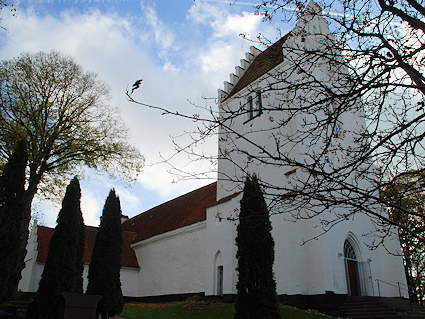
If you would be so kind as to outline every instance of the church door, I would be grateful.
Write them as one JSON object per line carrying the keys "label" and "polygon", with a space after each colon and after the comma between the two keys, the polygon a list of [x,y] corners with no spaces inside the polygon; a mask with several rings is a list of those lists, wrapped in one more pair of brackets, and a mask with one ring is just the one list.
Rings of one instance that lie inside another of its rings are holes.
{"label": "church door", "polygon": [[353,247],[348,240],[344,244],[344,256],[346,264],[347,282],[348,286],[348,290],[349,295],[354,296],[360,296],[359,278],[358,273],[358,263],[356,255]]}
{"label": "church door", "polygon": [[357,261],[347,260],[348,279],[350,287],[350,295],[353,296],[358,296],[360,295],[359,290],[358,280],[357,271]]}

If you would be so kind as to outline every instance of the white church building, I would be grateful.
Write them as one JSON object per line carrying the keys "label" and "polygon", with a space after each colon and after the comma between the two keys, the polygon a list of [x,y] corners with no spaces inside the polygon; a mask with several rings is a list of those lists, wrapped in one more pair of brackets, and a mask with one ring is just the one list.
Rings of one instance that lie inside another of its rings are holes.
{"label": "white church building", "polygon": [[[197,294],[232,299],[236,293],[237,272],[236,247],[235,242],[238,211],[242,195],[244,172],[240,167],[274,185],[288,183],[293,177],[302,178],[302,170],[283,166],[271,168],[266,165],[250,165],[243,154],[236,154],[230,162],[226,156],[219,156],[217,181],[153,208],[123,222],[123,228],[127,235],[124,249],[133,251],[134,255],[123,264],[121,279],[124,295],[149,300],[183,299],[192,294]],[[402,256],[390,255],[383,246],[371,251],[364,242],[363,235],[369,232],[373,226],[368,216],[359,214],[354,218],[338,224],[317,239],[303,242],[317,234],[319,221],[314,219],[290,221],[281,214],[273,214],[271,218],[275,248],[274,273],[279,297],[291,303],[317,304],[329,302],[350,295],[400,297],[400,292],[396,285],[406,285]],[[219,111],[240,110],[241,105],[248,105],[246,115],[234,118],[230,129],[242,136],[249,132],[257,131],[256,135],[249,135],[259,144],[273,143],[263,136],[271,122],[267,109],[260,110],[261,105],[274,105],[278,99],[279,89],[263,96],[261,90],[287,62],[282,47],[298,41],[306,45],[315,45],[312,37],[301,39],[299,32],[291,32],[264,51],[252,47],[225,86],[219,93]],[[36,227],[29,242],[27,262],[19,288],[24,291],[36,291],[45,259],[37,259],[39,243]],[[324,34],[329,33],[328,22],[319,15],[309,14],[308,10],[321,10],[312,1],[293,30],[314,28]],[[227,154],[237,139],[226,138],[233,133],[223,127],[219,133],[219,154]],[[351,115],[343,125],[355,125],[364,120],[358,115]],[[397,237],[388,241],[390,251],[401,251]],[[283,129],[296,129],[296,122]],[[241,149],[245,146],[242,140],[237,147]],[[402,290],[402,297],[409,297]],[[277,120],[275,111],[272,116]]]}

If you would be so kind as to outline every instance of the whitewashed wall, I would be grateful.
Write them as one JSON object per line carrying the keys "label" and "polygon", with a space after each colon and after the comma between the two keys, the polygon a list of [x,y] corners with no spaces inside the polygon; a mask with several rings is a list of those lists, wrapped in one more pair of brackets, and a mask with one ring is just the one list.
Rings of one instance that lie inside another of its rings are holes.
{"label": "whitewashed wall", "polygon": [[[239,203],[241,196],[240,195],[228,201],[214,206],[207,209],[207,230],[206,234],[207,238],[205,273],[205,295],[217,295],[217,266],[223,266],[223,294],[235,294],[237,278],[236,268],[237,264],[236,259],[236,247],[235,243],[236,233],[236,222],[231,220],[239,214],[234,209],[239,207]],[[221,264],[217,264],[217,256],[218,252],[222,256],[221,260]]]}
{"label": "whitewashed wall", "polygon": [[[123,295],[127,297],[133,297],[137,296],[138,280],[138,276],[139,270],[134,268],[121,268],[120,273],[120,277]],[[30,277],[25,273],[20,281],[18,289],[25,292],[36,292],[38,288],[44,268],[44,263],[35,263],[33,266],[32,277]],[[88,273],[89,265],[85,263],[83,274],[83,291],[87,291],[86,290],[88,283]],[[26,284],[29,283],[29,285]]]}
{"label": "whitewashed wall", "polygon": [[[355,218],[341,223],[316,240],[309,240],[323,232],[319,218],[295,221],[283,211],[271,218],[273,228],[272,232],[275,242],[275,263],[274,267],[278,294],[301,295],[323,294],[329,291],[340,294],[347,294],[348,290],[343,250],[344,241],[349,237],[355,242],[359,261],[370,263],[374,294],[378,294],[376,279],[384,280],[395,285],[399,282],[405,285],[406,281],[401,257],[388,254],[382,247],[372,251],[367,246],[372,239],[364,236],[372,231],[374,227],[370,219],[366,215],[357,214]],[[239,148],[254,154],[263,155],[253,146],[222,127],[219,133],[219,154],[227,154],[220,157],[218,163],[219,177],[217,191],[218,200],[242,190],[246,172],[257,174],[262,181],[288,188],[296,183],[296,179],[304,180],[306,174],[300,168],[289,174],[293,167],[266,165],[235,151]],[[220,212],[227,216],[238,211],[239,203],[235,199],[209,209],[207,215],[207,236],[206,295],[215,294],[214,257],[218,250],[222,253],[226,265],[232,269],[236,267],[235,255],[236,251],[234,240],[236,233],[234,224],[225,222],[217,225],[215,215]],[[286,116],[285,112],[270,112],[266,110],[259,116],[249,121],[243,115],[232,120],[231,128],[256,144],[264,147],[273,153],[275,142],[267,128],[275,127],[277,121]],[[255,92],[275,80],[265,75],[232,97],[221,102],[220,111],[225,116],[227,111],[235,112],[245,105],[249,93],[255,98]],[[349,132],[357,132],[364,123],[362,114],[347,113],[342,116],[342,128]],[[305,26],[301,21],[297,26],[306,28],[314,33],[321,32],[325,34],[329,32],[327,21],[316,15]],[[262,103],[267,108],[277,107],[280,102],[277,94],[285,94],[283,89],[278,93],[272,91],[262,96]],[[224,293],[235,293],[236,272],[227,270],[224,266],[224,275],[226,279]],[[294,36],[285,42],[285,46],[296,45],[318,47],[314,38],[308,37],[301,43],[299,36]],[[282,129],[290,133],[301,129],[302,118],[298,116]],[[380,285],[381,296],[399,296],[398,289],[389,285]],[[303,145],[286,145],[291,151],[290,155],[302,160]],[[400,246],[397,237],[387,239],[388,248],[393,252],[400,252]],[[347,150],[352,142],[352,137],[348,132],[344,139],[340,139],[341,150]],[[314,71],[317,78],[327,81],[331,75],[317,67]],[[291,67],[286,60],[278,68],[279,72]],[[366,190],[369,186],[364,180],[358,184]],[[293,74],[289,80],[293,82],[301,75]],[[226,84],[224,90],[230,91],[232,85]],[[331,160],[336,162],[340,159],[335,155]],[[258,52],[252,48],[251,52],[254,57]],[[240,169],[233,164],[238,162]],[[292,53],[285,52],[284,56]]]}
{"label": "whitewashed wall", "polygon": [[[44,263],[35,262],[38,254],[37,247],[37,226],[34,225],[29,238],[27,246],[27,255],[25,261],[26,265],[22,273],[22,277],[18,286],[18,290],[26,292],[36,292],[38,288],[44,268]],[[122,267],[120,271],[120,277],[123,294],[125,296],[133,297],[138,295],[138,285],[139,269]],[[83,273],[83,291],[86,290],[88,282],[88,275],[89,265],[85,263]]]}
{"label": "whitewashed wall", "polygon": [[138,286],[138,296],[155,296],[175,294],[192,293],[204,292],[205,288],[204,277],[205,279],[206,221],[201,222],[159,235],[155,236],[132,245],[135,251],[141,269],[139,275]]}
{"label": "whitewashed wall", "polygon": [[[370,228],[370,219],[364,215],[356,216],[355,220],[347,221],[336,226],[327,233],[315,240],[307,241],[313,233],[310,229],[315,226],[315,220],[306,220],[294,222],[286,220],[284,215],[273,215],[271,219],[273,228],[272,233],[275,243],[275,257],[274,270],[278,294],[297,295],[297,294],[308,295],[324,294],[329,291],[338,294],[347,294],[348,290],[343,248],[345,241],[348,237],[355,247],[359,262],[370,262],[373,290],[373,295],[378,296],[377,279],[391,283],[395,286],[380,283],[380,295],[386,297],[399,297],[397,283],[406,284],[403,265],[401,256],[390,255],[382,246],[375,250],[371,250],[365,245],[372,240],[363,236]],[[237,264],[236,255],[237,248],[235,244],[237,221],[230,221],[239,211],[241,195],[230,200],[209,208],[207,212],[207,237],[205,275],[205,295],[217,295],[217,266],[223,267],[223,294],[236,294],[237,275],[236,268]],[[387,245],[388,249],[394,252],[400,251],[398,241],[394,237]],[[223,257],[220,266],[215,262],[218,252]],[[407,292],[402,290],[402,296],[407,297]]]}

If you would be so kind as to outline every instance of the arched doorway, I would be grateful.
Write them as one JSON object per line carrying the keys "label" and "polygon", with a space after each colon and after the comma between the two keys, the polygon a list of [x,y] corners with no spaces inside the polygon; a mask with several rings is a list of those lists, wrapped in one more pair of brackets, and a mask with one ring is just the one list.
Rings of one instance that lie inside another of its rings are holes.
{"label": "arched doorway", "polygon": [[360,296],[360,284],[359,277],[358,262],[356,253],[353,246],[349,240],[346,240],[344,244],[344,256],[346,268],[347,281],[348,289],[348,294],[352,296]]}
{"label": "arched doorway", "polygon": [[217,251],[215,258],[214,267],[214,282],[214,294],[217,296],[222,296],[223,294],[223,259],[222,255],[220,251]]}

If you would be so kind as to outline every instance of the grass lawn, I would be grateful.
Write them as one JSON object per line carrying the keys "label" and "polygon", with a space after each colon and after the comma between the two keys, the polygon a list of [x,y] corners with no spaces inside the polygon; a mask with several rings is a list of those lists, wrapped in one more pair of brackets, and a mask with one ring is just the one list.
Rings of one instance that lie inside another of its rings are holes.
{"label": "grass lawn", "polygon": [[[188,319],[232,319],[234,312],[234,306],[229,304],[209,306],[202,302],[180,302],[182,303],[166,304],[142,304],[130,303],[126,305],[121,316],[130,319],[165,319],[169,318]],[[283,308],[281,309],[282,319],[322,319],[327,318],[322,316],[298,310]]]}

